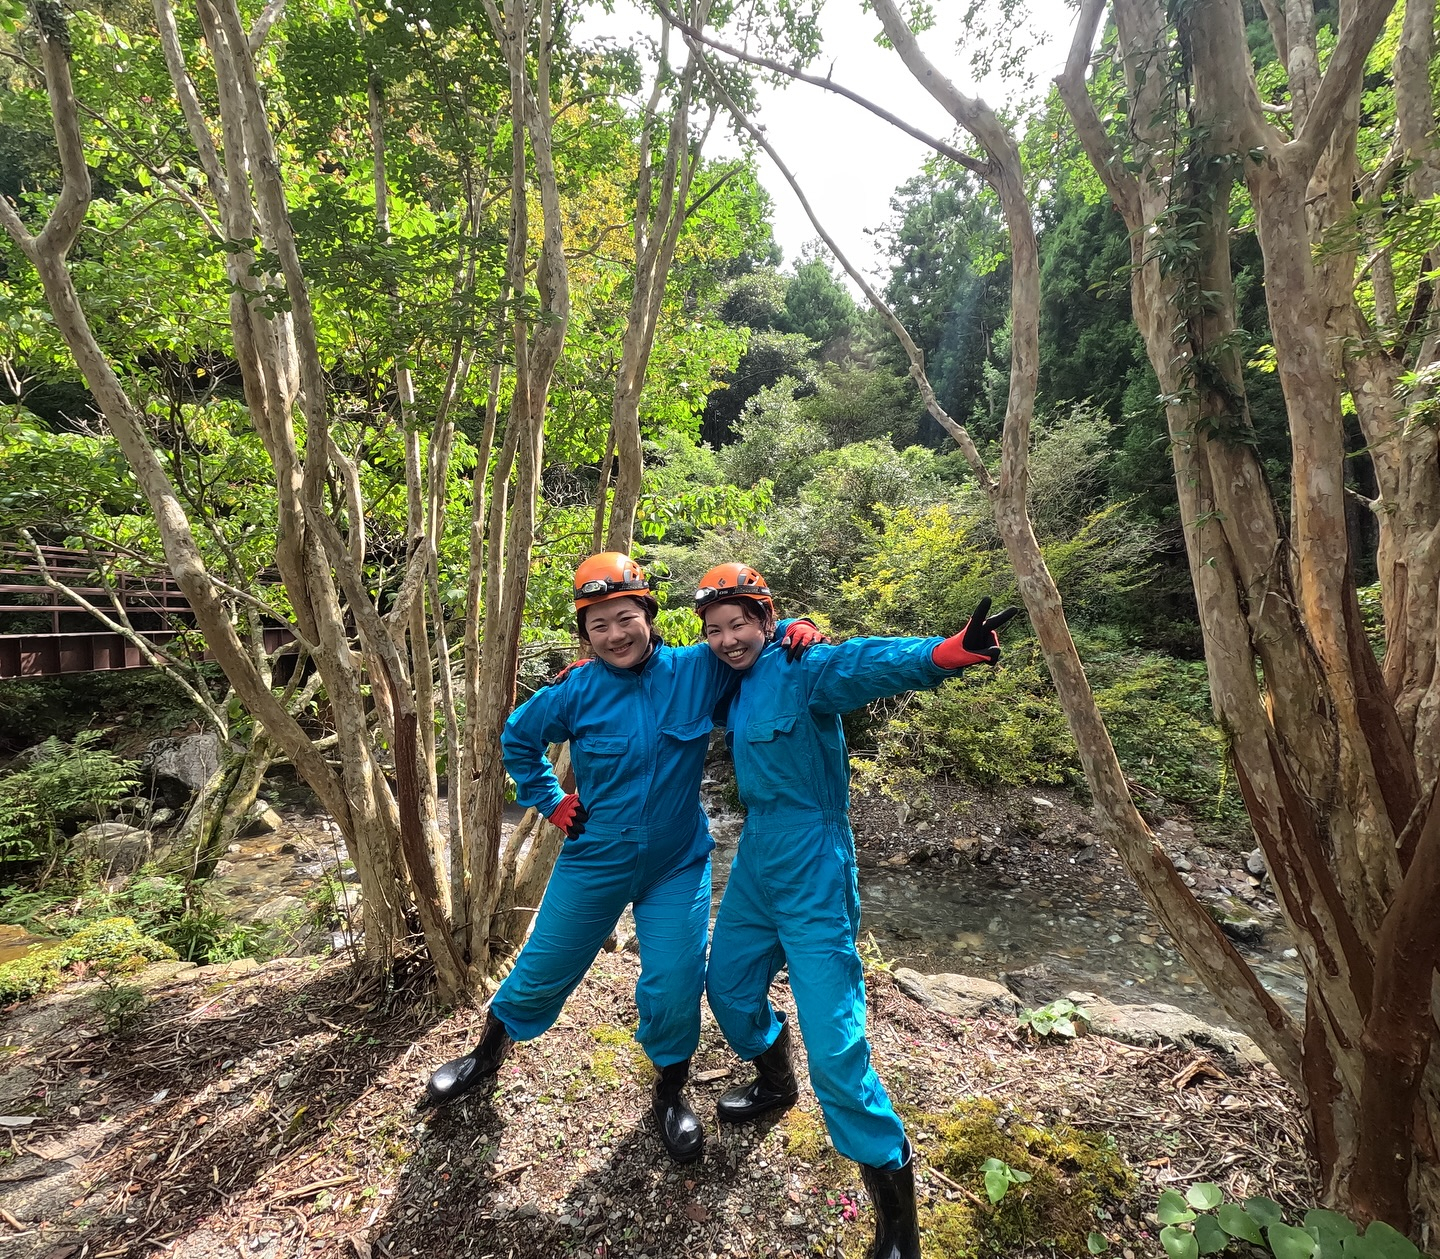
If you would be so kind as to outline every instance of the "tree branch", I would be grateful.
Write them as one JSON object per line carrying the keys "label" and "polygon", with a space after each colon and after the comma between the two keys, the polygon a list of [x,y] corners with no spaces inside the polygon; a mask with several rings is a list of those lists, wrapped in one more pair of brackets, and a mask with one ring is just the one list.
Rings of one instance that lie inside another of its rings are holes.
{"label": "tree branch", "polygon": [[849,277],[861,290],[900,342],[910,363],[910,374],[921,394],[928,412],[954,439],[961,448],[979,483],[988,495],[994,491],[993,479],[970,434],[941,407],[925,371],[923,353],[888,304],[850,261],[819,219],[795,177],[762,133],[733,99],[708,63],[698,42],[691,40],[690,45],[712,87],[736,122],[764,151],[789,184],[818,234]]}
{"label": "tree branch", "polygon": [[41,49],[47,90],[51,101],[54,130],[63,179],[62,187],[45,227],[35,241],[35,249],[62,259],[74,243],[90,203],[92,187],[85,159],[69,59],[69,35],[63,10],[55,0],[37,0],[33,9],[35,20],[42,32]]}
{"label": "tree branch", "polygon": [[247,45],[252,56],[258,53],[263,46],[275,25],[283,15],[286,0],[269,0],[265,7],[257,17],[248,34]]}
{"label": "tree branch", "polygon": [[1367,58],[1394,4],[1394,0],[1359,0],[1353,20],[1341,31],[1337,45],[1308,114],[1298,126],[1295,139],[1284,146],[1284,152],[1303,172],[1312,172],[1342,115],[1346,102],[1359,85]]}
{"label": "tree branch", "polygon": [[665,20],[683,33],[693,48],[698,43],[745,62],[827,90],[848,99],[977,175],[986,178],[988,168],[984,162],[945,141],[933,137],[855,91],[832,80],[828,75],[824,78],[804,72],[773,59],[738,48],[720,41],[689,24],[670,10],[663,0],[651,0],[655,7]]}
{"label": "tree branch", "polygon": [[180,42],[171,0],[153,0],[153,6],[164,57],[189,135],[197,153],[200,165],[217,196],[217,201],[223,202],[226,179],[221,167],[217,150],[192,80],[188,72]]}
{"label": "tree branch", "polygon": [[1100,119],[1086,88],[1085,77],[1089,66],[1096,33],[1108,0],[1083,0],[1065,68],[1055,79],[1056,86],[1070,116],[1082,146],[1131,233],[1143,227],[1143,213],[1138,182],[1125,168]]}

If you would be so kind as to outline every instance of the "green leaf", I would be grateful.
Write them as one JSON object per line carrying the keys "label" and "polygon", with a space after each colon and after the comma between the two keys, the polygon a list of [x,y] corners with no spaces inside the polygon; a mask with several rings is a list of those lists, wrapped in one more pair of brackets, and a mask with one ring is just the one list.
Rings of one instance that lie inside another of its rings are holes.
{"label": "green leaf", "polygon": [[1231,1238],[1220,1225],[1215,1217],[1207,1214],[1199,1217],[1195,1222],[1194,1231],[1200,1255],[1210,1255],[1219,1253],[1229,1246]]}
{"label": "green leaf", "polygon": [[1283,1212],[1279,1205],[1272,1200],[1264,1197],[1254,1197],[1247,1200],[1244,1205],[1251,1218],[1262,1228],[1278,1223],[1283,1221]]}
{"label": "green leaf", "polygon": [[1010,1178],[1014,1183],[1021,1184],[1029,1182],[1032,1178],[1031,1174],[1015,1168],[1007,1168]]}
{"label": "green leaf", "polygon": [[1008,1165],[1000,1159],[991,1157],[985,1160],[982,1166],[981,1170],[985,1172],[1004,1172],[1008,1169]]}
{"label": "green leaf", "polygon": [[1243,1239],[1258,1245],[1263,1244],[1263,1237],[1256,1223],[1242,1206],[1232,1203],[1224,1203],[1218,1208],[1216,1218],[1222,1229],[1232,1237]]}
{"label": "green leaf", "polygon": [[1160,1196],[1157,1208],[1157,1217],[1162,1225],[1188,1224],[1196,1218],[1195,1213],[1188,1208],[1183,1197],[1174,1189],[1166,1189]]}
{"label": "green leaf", "polygon": [[998,1204],[1004,1197],[1009,1189],[1010,1180],[1004,1171],[989,1170],[984,1173],[984,1181],[987,1194],[992,1204]]}
{"label": "green leaf", "polygon": [[1195,1235],[1188,1229],[1172,1226],[1167,1226],[1161,1230],[1160,1237],[1161,1243],[1170,1259],[1198,1259],[1199,1251]]}
{"label": "green leaf", "polygon": [[1368,1227],[1363,1237],[1351,1235],[1343,1239],[1342,1252],[1346,1259],[1417,1259],[1420,1253],[1414,1243],[1392,1227],[1380,1221],[1374,1221]]}
{"label": "green leaf", "polygon": [[1342,1259],[1344,1239],[1355,1237],[1357,1232],[1356,1225],[1346,1216],[1329,1210],[1315,1209],[1305,1213],[1303,1226],[1317,1242],[1317,1259]]}
{"label": "green leaf", "polygon": [[1189,1187],[1185,1195],[1185,1199],[1190,1206],[1198,1211],[1205,1210],[1211,1210],[1217,1207],[1223,1199],[1223,1194],[1218,1186],[1209,1182],[1199,1182]]}
{"label": "green leaf", "polygon": [[1109,1247],[1109,1240],[1102,1234],[1092,1230],[1087,1237],[1086,1246],[1090,1254],[1097,1256],[1104,1253]]}
{"label": "green leaf", "polygon": [[1309,1259],[1316,1249],[1315,1239],[1306,1231],[1278,1221],[1267,1228],[1267,1236],[1270,1247],[1276,1259]]}

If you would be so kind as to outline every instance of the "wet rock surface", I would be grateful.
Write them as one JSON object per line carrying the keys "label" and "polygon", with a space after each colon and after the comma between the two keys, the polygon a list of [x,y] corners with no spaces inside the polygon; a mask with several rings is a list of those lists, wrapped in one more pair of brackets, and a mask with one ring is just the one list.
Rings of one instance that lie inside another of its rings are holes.
{"label": "wet rock surface", "polygon": [[[851,798],[863,912],[861,937],[872,936],[881,953],[892,962],[924,974],[955,973],[1008,982],[1027,1005],[1042,1004],[1069,989],[1091,991],[1118,1004],[1170,1003],[1208,1022],[1224,1022],[1223,1012],[1189,968],[1139,894],[1113,847],[1099,836],[1090,813],[1065,791],[986,791],[936,782],[926,808],[858,791]],[[1245,848],[1202,837],[1187,823],[1168,819],[1156,825],[1156,835],[1201,903],[1212,911],[1275,997],[1298,1013],[1304,1006],[1304,978],[1266,878],[1248,872]],[[1031,998],[1012,982],[1013,974],[1038,966],[1047,972]]]}
{"label": "wet rock surface", "polygon": [[1007,988],[998,982],[955,974],[923,975],[907,968],[898,968],[893,975],[899,990],[926,1007],[957,1018],[973,1018],[989,1016],[1013,1016],[1020,1011],[1020,1000]]}

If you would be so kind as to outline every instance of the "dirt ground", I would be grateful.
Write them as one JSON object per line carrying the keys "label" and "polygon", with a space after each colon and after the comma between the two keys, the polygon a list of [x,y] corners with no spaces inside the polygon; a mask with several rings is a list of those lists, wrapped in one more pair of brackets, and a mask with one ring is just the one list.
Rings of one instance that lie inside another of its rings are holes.
{"label": "dirt ground", "polygon": [[[604,953],[552,1032],[514,1052],[491,1092],[426,1119],[413,1110],[428,1071],[471,1045],[480,1018],[360,980],[343,960],[287,959],[267,965],[153,974],[149,1004],[127,1036],[114,1040],[99,1027],[91,993],[75,987],[0,1017],[0,1256],[58,1259],[346,1257],[463,1256],[486,1259],[844,1255],[858,1253],[873,1227],[857,1169],[817,1144],[818,1110],[810,1092],[781,1123],[719,1132],[712,1119],[717,1094],[746,1076],[707,1017],[690,1093],[709,1135],[703,1162],[675,1167],[647,1125],[650,1069],[633,1040],[635,956]],[[1312,1193],[1293,1101],[1268,1066],[1237,1074],[1195,1068],[1191,1051],[1131,1048],[1097,1036],[1056,1044],[1024,1041],[1009,1022],[958,1020],[917,1006],[879,971],[871,976],[871,1033],[876,1065],[900,1106],[941,1113],[964,1096],[991,1097],[1028,1112],[1110,1134],[1139,1179],[1133,1199],[1101,1223],[1119,1259],[1159,1253],[1152,1212],[1160,1188],[1213,1178],[1239,1196],[1260,1193],[1297,1204]],[[913,1128],[923,1206],[976,1190],[941,1179],[924,1161],[930,1133]],[[776,1004],[790,1004],[782,981]]]}

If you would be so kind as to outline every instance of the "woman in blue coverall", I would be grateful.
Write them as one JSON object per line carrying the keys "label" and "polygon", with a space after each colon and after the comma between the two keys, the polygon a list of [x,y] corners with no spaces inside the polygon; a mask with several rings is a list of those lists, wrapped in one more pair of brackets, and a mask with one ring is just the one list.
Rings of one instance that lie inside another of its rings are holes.
{"label": "woman in blue coverall", "polygon": [[812,1080],[836,1151],[859,1163],[878,1216],[872,1259],[920,1259],[911,1146],[869,1058],[862,964],[855,947],[860,918],[854,843],[849,821],[849,764],[840,715],[878,698],[937,686],[968,665],[998,662],[998,630],[1017,613],[1012,609],[987,619],[990,601],[985,599],[963,632],[950,638],[861,638],[813,648],[794,668],[780,668],[772,600],[760,573],[746,565],[726,564],[707,572],[695,597],[710,649],[745,679],[728,712],[727,731],[746,820],[712,935],[706,997],[729,1044],[758,1069],[755,1082],[726,1092],[716,1107],[721,1122],[742,1122],[789,1107],[799,1095],[790,1060],[788,1024],[771,1008],[767,989],[786,964]]}
{"label": "woman in blue coverall", "polygon": [[[737,689],[740,679],[705,647],[670,648],[653,631],[657,605],[644,572],[629,556],[609,551],[586,559],[575,572],[575,603],[579,636],[593,650],[595,662],[538,691],[511,714],[501,735],[504,760],[522,806],[536,808],[566,834],[529,939],[491,1002],[479,1044],[470,1054],[442,1065],[427,1083],[427,1101],[436,1105],[462,1095],[496,1072],[514,1042],[535,1038],[552,1026],[627,905],[632,905],[642,967],[635,995],[640,1017],[637,1038],[658,1071],[652,1107],[660,1137],[676,1161],[691,1161],[703,1152],[703,1129],[681,1094],[698,1041],[711,892],[710,854],[713,844],[698,794],[714,711]],[[570,742],[577,791],[566,794],[545,754],[548,743]],[[820,634],[804,621],[789,624],[787,648],[798,655]]]}

